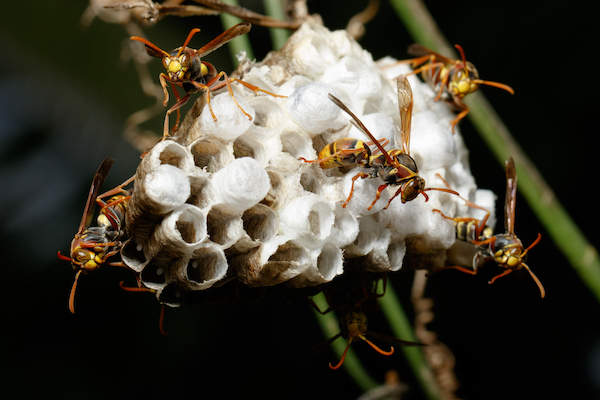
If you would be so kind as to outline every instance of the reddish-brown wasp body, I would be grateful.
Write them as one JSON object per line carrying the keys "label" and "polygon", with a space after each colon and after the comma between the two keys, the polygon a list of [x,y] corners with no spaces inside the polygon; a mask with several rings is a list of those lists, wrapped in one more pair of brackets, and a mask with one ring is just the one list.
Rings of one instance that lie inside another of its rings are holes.
{"label": "reddish-brown wasp body", "polygon": [[[421,193],[428,201],[426,191],[435,190],[458,194],[451,189],[439,188],[425,188],[425,181],[419,174],[417,164],[410,155],[410,134],[413,103],[412,91],[409,83],[405,76],[401,75],[397,79],[400,118],[401,122],[401,139],[402,149],[395,149],[388,152],[384,147],[389,141],[385,139],[377,140],[357,117],[347,106],[334,96],[329,93],[329,98],[339,107],[351,117],[351,123],[372,141],[367,143],[351,138],[344,138],[328,145],[320,152],[317,160],[300,159],[309,163],[319,163],[322,168],[329,168],[345,166],[356,166],[373,169],[369,172],[360,172],[353,177],[350,193],[342,207],[347,206],[353,196],[354,184],[357,179],[375,178],[380,177],[385,183],[378,188],[374,202],[368,207],[369,211],[380,198],[382,192],[389,186],[400,186],[384,209],[388,207],[393,199],[400,195],[402,203],[413,200]],[[373,144],[378,148],[372,153],[368,146]],[[382,154],[374,154],[378,152]]]}
{"label": "reddish-brown wasp body", "polygon": [[[177,101],[166,113],[163,138],[168,136],[169,124],[169,116],[172,112],[177,111],[177,119],[173,131],[177,130],[180,120],[180,109],[189,99],[192,94],[200,91],[205,93],[207,105],[215,122],[217,119],[210,105],[210,92],[226,87],[228,91],[242,112],[250,119],[253,118],[241,108],[234,97],[230,82],[235,81],[243,85],[256,93],[260,91],[276,97],[286,97],[273,94],[241,80],[233,78],[229,78],[225,72],[217,72],[216,68],[211,64],[202,60],[203,57],[211,53],[235,38],[250,31],[251,23],[243,22],[229,29],[198,50],[187,47],[192,38],[200,29],[196,28],[191,31],[182,46],[169,52],[163,50],[146,39],[137,36],[133,36],[129,39],[141,42],[146,46],[147,53],[151,56],[161,58],[166,72],[160,73],[159,80],[165,95],[163,105],[166,106],[169,99],[167,84],[169,82],[174,93]],[[175,86],[182,87],[186,94],[181,98]]]}
{"label": "reddish-brown wasp body", "polygon": [[419,44],[414,44],[409,46],[408,53],[418,57],[404,62],[410,62],[413,69],[413,74],[421,73],[424,80],[438,93],[435,99],[437,101],[441,98],[444,93],[448,96],[447,101],[460,112],[452,122],[451,126],[453,133],[455,125],[469,113],[469,107],[461,100],[467,95],[477,90],[480,84],[487,85],[496,87],[507,91],[514,95],[514,90],[507,85],[500,83],[489,81],[479,79],[479,75],[477,70],[471,62],[466,61],[464,52],[461,46],[455,45],[461,56],[461,60],[453,60],[439,54]]}
{"label": "reddish-brown wasp body", "polygon": [[[124,234],[122,229],[127,203],[130,197],[127,191],[122,188],[128,184],[135,178],[133,177],[117,187],[99,196],[100,188],[105,180],[114,161],[112,158],[106,158],[97,170],[93,180],[78,230],[70,246],[70,257],[65,256],[58,252],[58,257],[63,260],[70,261],[75,271],[77,271],[69,300],[69,310],[74,313],[74,295],[80,274],[87,274],[96,270],[102,265],[123,266],[122,262],[108,262],[108,259],[118,254],[121,248],[121,239]],[[95,203],[102,207],[97,218],[97,226],[91,226]],[[102,199],[109,197],[108,202]]]}
{"label": "reddish-brown wasp body", "polygon": [[489,260],[494,260],[504,271],[491,279],[490,284],[499,278],[507,275],[513,271],[525,268],[529,273],[537,285],[543,298],[545,294],[544,287],[525,262],[528,251],[536,245],[541,239],[540,233],[534,242],[526,248],[514,232],[516,199],[517,179],[515,164],[511,156],[506,162],[506,170],[507,188],[504,209],[505,233],[493,235],[493,230],[486,224],[490,215],[489,211],[461,197],[465,202],[467,206],[486,211],[485,217],[481,220],[470,218],[451,218],[436,210],[446,218],[452,220],[456,223],[456,233],[458,239],[477,245],[478,249],[473,259],[473,270],[458,266],[446,267],[442,269],[456,269],[473,275],[477,273],[480,263]]}
{"label": "reddish-brown wasp body", "polygon": [[[340,332],[328,340],[325,345],[329,344],[340,337],[347,339],[347,344],[340,360],[336,365],[329,364],[330,368],[334,370],[341,367],[346,357],[350,345],[355,341],[365,341],[369,346],[382,355],[389,356],[394,353],[394,346],[388,351],[381,349],[367,337],[374,338],[386,342],[401,345],[424,345],[420,343],[406,341],[374,332],[369,331],[367,317],[365,312],[366,308],[377,310],[377,300],[385,294],[386,278],[385,274],[367,272],[361,269],[349,268],[341,276],[323,291],[326,297],[329,307],[323,312],[316,304],[311,301],[314,308],[320,313],[325,314],[333,310],[340,312],[339,319]],[[383,293],[377,293],[378,283],[383,276]]]}

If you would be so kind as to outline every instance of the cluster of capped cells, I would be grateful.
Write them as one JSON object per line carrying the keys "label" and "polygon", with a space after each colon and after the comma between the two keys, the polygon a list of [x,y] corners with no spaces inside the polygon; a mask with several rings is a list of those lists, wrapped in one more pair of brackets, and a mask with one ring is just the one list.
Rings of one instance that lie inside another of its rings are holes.
{"label": "cluster of capped cells", "polygon": [[[323,284],[344,273],[344,259],[362,257],[368,270],[382,272],[409,269],[433,269],[443,266],[455,238],[455,227],[432,209],[439,210],[452,217],[464,203],[458,196],[429,190],[427,203],[423,195],[403,204],[398,197],[384,209],[397,187],[388,187],[372,209],[368,210],[382,181],[378,179],[357,179],[352,199],[344,209],[353,178],[359,170],[320,169],[319,163],[306,163],[298,159],[314,160],[326,145],[346,136],[369,142],[365,135],[350,124],[350,117],[327,97],[331,93],[351,109],[377,139],[389,138],[388,150],[400,148],[398,98],[395,76],[411,72],[407,64],[381,68],[395,63],[390,57],[377,62],[343,31],[331,32],[319,24],[307,22],[290,38],[282,50],[269,54],[263,62],[255,63],[241,55],[236,77],[282,97],[254,93],[241,85],[232,84],[235,99],[251,119],[243,113],[226,90],[210,96],[215,122],[201,94],[179,129],[172,136],[154,146],[140,162],[126,218],[129,239],[121,251],[124,264],[139,273],[142,285],[155,290],[160,301],[172,305],[184,304],[187,293],[218,287],[234,280],[248,287],[268,287],[282,284],[294,289]],[[444,102],[436,102],[433,90],[414,75],[408,77],[414,97],[410,150],[428,187],[446,187],[440,176],[456,191],[485,208],[494,210],[495,194],[477,188],[468,166],[468,154],[460,135],[451,133],[452,113]]]}

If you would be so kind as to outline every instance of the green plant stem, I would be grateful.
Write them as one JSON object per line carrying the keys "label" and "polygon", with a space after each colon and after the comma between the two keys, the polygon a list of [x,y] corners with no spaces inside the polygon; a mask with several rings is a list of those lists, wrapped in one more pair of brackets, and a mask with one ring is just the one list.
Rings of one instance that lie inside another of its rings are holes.
{"label": "green plant stem", "polygon": [[[389,324],[395,336],[403,340],[416,342],[417,340],[410,322],[392,286],[388,283],[385,294],[379,301],[379,305]],[[401,348],[428,400],[437,400],[441,399],[439,389],[432,372],[425,359],[422,348],[418,346],[402,346]]]}
{"label": "green plant stem", "polygon": [[[513,156],[517,168],[519,183],[519,192],[523,194],[529,205],[559,248],[587,286],[600,302],[600,258],[595,247],[591,245],[560,203],[552,190],[528,157],[522,150],[481,92],[477,92],[468,96],[465,101],[470,108],[468,116],[498,161],[502,166],[509,156]],[[391,4],[415,40],[436,51],[447,54],[454,54],[452,48],[442,34],[421,0],[390,0]]]}
{"label": "green plant stem", "polygon": [[[285,14],[283,6],[283,2],[280,0],[263,0],[263,4],[265,8],[266,14],[271,17],[281,20],[285,20]],[[291,35],[287,29],[279,28],[270,28],[269,30],[271,38],[273,50],[277,50],[281,49],[289,37]]]}
{"label": "green plant stem", "polygon": [[[238,64],[235,60],[237,60],[236,55],[241,51],[245,51],[248,58],[252,61],[255,57],[249,39],[248,35],[243,35],[236,38],[229,42],[227,46],[229,50],[231,58],[234,62],[234,65]],[[220,16],[222,24],[226,30],[233,26],[243,21],[236,17],[226,13],[221,13]],[[222,0],[229,4],[235,5],[239,5],[238,0]]]}
{"label": "green plant stem", "polygon": [[[363,391],[368,391],[380,385],[371,377],[361,363],[351,347],[348,350],[343,366],[346,371]],[[313,309],[316,318],[322,330],[327,338],[333,337],[340,332],[338,319],[333,311],[323,314],[318,311]],[[347,343],[345,340],[339,338],[331,344],[337,359],[341,358]],[[313,302],[318,306],[320,310],[325,310],[329,307],[323,293],[320,293],[312,297]]]}

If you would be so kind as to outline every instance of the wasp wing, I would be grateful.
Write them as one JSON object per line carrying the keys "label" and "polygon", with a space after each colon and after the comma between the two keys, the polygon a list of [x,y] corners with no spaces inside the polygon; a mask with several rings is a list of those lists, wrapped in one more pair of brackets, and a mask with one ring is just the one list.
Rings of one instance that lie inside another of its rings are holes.
{"label": "wasp wing", "polygon": [[419,57],[421,56],[430,55],[434,56],[437,60],[446,64],[454,63],[454,60],[448,58],[424,46],[420,44],[415,43],[410,45],[407,50],[408,54]]}
{"label": "wasp wing", "polygon": [[242,22],[232,27],[217,37],[201,48],[196,51],[196,56],[201,58],[207,55],[216,50],[235,38],[241,35],[245,34],[249,32],[251,28],[251,24],[247,22]]}
{"label": "wasp wing", "polygon": [[93,217],[93,209],[101,187],[105,180],[114,162],[114,158],[107,157],[101,164],[94,176],[82,217],[78,231],[79,234],[89,226]]}
{"label": "wasp wing", "polygon": [[397,164],[394,160],[388,153],[381,144],[368,130],[356,115],[342,102],[337,98],[331,94],[328,94],[329,99],[345,112],[352,118],[351,122],[355,127],[369,138],[378,148],[384,155],[386,159],[392,166]]}
{"label": "wasp wing", "polygon": [[397,79],[398,98],[399,108],[399,113],[401,122],[400,129],[400,141],[402,146],[402,150],[405,154],[410,155],[410,144],[411,124],[413,105],[413,96],[411,87],[406,76],[400,75]]}
{"label": "wasp wing", "polygon": [[504,209],[505,223],[505,230],[509,233],[514,233],[514,232],[516,201],[517,181],[517,177],[516,170],[513,158],[511,157],[505,162],[506,170],[506,193]]}

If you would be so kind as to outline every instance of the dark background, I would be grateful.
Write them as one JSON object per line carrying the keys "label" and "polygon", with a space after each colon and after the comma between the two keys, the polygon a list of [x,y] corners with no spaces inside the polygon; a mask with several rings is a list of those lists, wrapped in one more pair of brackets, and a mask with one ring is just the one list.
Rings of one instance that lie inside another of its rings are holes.
{"label": "dark background", "polygon": [[[142,94],[134,67],[119,57],[128,35],[122,27],[96,20],[86,29],[78,21],[86,7],[85,1],[37,1],[4,4],[0,13],[0,234],[2,249],[1,333],[3,374],[0,381],[7,398],[30,398],[51,395],[65,399],[213,397],[226,398],[356,398],[362,391],[341,371],[330,371],[326,364],[335,359],[329,349],[312,356],[310,350],[324,339],[306,302],[268,301],[258,305],[205,304],[166,311],[166,338],[158,332],[159,305],[152,295],[122,292],[117,282],[136,283],[129,272],[108,267],[80,280],[76,315],[69,314],[67,300],[74,274],[67,264],[56,259],[56,250],[66,252],[79,221],[93,173],[107,155],[117,159],[105,187],[113,187],[134,173],[140,154],[121,138],[125,117],[155,102]],[[590,241],[597,246],[597,207],[595,199],[596,169],[592,166],[598,130],[595,50],[598,40],[592,2],[580,1],[529,3],[520,1],[425,2],[450,42],[461,44],[483,78],[508,84],[516,90],[514,97],[492,87],[482,90]],[[528,274],[512,274],[489,287],[485,273],[475,277],[453,271],[432,276],[427,292],[435,301],[436,318],[430,326],[453,351],[457,359],[455,371],[462,385],[456,395],[465,399],[546,398],[600,399],[600,334],[597,327],[599,304],[558,251],[522,197],[518,197],[516,230],[525,243],[531,243],[540,231],[544,240],[530,252],[529,264],[546,287],[547,297],[543,301]],[[404,59],[411,39],[385,0],[378,15],[369,25],[361,43],[376,59],[388,55]],[[203,28],[193,43],[206,43],[222,31],[218,17],[169,18],[145,31],[157,45],[179,45],[193,26]],[[492,189],[504,198],[504,171],[465,119],[460,127],[471,153],[471,167],[480,187]],[[423,398],[400,352],[390,357],[379,356],[360,343],[355,347],[371,374],[380,380],[388,369],[396,369],[412,388],[407,398]],[[320,13],[329,29],[341,29],[367,2],[309,1],[310,12]],[[265,28],[255,27],[249,35],[259,60],[268,52],[270,40]],[[399,271],[390,279],[406,305],[412,274]],[[225,71],[234,69],[225,50],[211,54],[209,61]],[[388,333],[384,320],[372,315],[373,330]],[[148,130],[160,131],[162,115],[147,123]],[[260,12],[260,3],[242,1],[242,5]],[[158,75],[161,64],[157,61],[152,72]]]}

